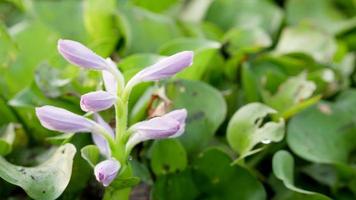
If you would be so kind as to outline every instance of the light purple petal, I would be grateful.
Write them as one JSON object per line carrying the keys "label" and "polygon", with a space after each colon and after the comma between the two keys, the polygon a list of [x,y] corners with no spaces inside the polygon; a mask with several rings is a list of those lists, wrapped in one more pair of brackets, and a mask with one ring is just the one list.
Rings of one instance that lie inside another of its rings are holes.
{"label": "light purple petal", "polygon": [[130,129],[133,133],[129,139],[126,145],[126,149],[129,150],[139,143],[147,140],[173,137],[177,137],[184,133],[185,125],[185,120],[187,116],[187,112],[184,108],[180,110],[173,111],[164,115],[160,117],[156,117],[149,120],[137,123],[133,125]]}
{"label": "light purple petal", "polygon": [[[105,138],[101,135],[100,134],[92,133],[92,137],[93,141],[95,144],[99,149],[102,155],[109,157],[111,157],[111,151],[109,147],[109,145]],[[99,114],[95,113],[94,116],[95,121],[100,125],[114,138],[115,136],[113,129],[110,126],[110,125],[105,122]]]}
{"label": "light purple petal", "polygon": [[70,40],[66,40],[60,39],[57,46],[59,52],[66,60],[72,64],[85,68],[88,68],[100,70],[107,69],[107,64],[104,58],[101,57],[85,46],[78,42]]}
{"label": "light purple petal", "polygon": [[138,73],[130,80],[128,84],[132,87],[137,84],[141,82],[144,82],[158,80],[170,77],[174,75],[192,64],[193,60],[194,53],[191,51],[183,51],[168,57],[161,60],[155,64],[144,69]]}
{"label": "light purple petal", "polygon": [[176,120],[180,123],[180,129],[173,135],[169,137],[172,138],[173,138],[181,136],[184,133],[185,129],[185,123],[187,116],[187,110],[185,109],[178,109],[180,110],[175,110],[163,116],[166,117],[172,118]]}
{"label": "light purple petal", "polygon": [[103,72],[102,70],[102,75],[105,88],[106,91],[114,95],[115,94],[116,96],[117,92],[117,82],[114,76],[108,71],[104,70]]}
{"label": "light purple petal", "polygon": [[87,112],[92,111],[92,112],[96,112],[108,109],[109,108],[115,104],[116,98],[115,96],[108,92],[102,91],[94,91],[96,92],[91,92],[81,96],[80,105],[82,110]]}
{"label": "light purple petal", "polygon": [[76,132],[90,132],[94,126],[94,122],[86,118],[68,111],[64,109],[52,106],[45,106],[41,107],[37,107],[36,110],[36,114],[39,119],[41,124],[46,128],[55,131],[63,132],[67,133],[71,132],[75,133]]}
{"label": "light purple petal", "polygon": [[121,165],[120,164],[117,160],[111,159],[109,160],[105,160],[97,164],[94,169],[94,173],[96,178],[98,182],[102,183],[105,187],[109,186],[110,184],[115,178],[120,169]]}

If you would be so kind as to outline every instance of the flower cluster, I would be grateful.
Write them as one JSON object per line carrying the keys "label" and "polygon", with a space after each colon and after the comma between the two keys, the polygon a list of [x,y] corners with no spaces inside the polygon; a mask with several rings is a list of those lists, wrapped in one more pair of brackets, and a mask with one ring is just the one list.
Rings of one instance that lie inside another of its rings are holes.
{"label": "flower cluster", "polygon": [[[170,138],[177,137],[184,133],[187,111],[184,109],[175,110],[161,116],[152,118],[132,125],[131,127],[127,127],[128,108],[127,107],[130,93],[133,87],[142,82],[154,81],[170,77],[192,64],[193,56],[193,52],[189,51],[184,51],[162,59],[155,64],[145,68],[134,76],[126,83],[122,74],[118,69],[115,63],[109,58],[105,59],[95,53],[83,45],[75,41],[67,40],[58,40],[58,51],[68,62],[79,67],[101,71],[105,90],[96,91],[81,95],[80,106],[82,110],[93,116],[93,119],[70,112],[64,109],[48,105],[36,108],[36,114],[39,119],[41,124],[46,128],[52,130],[67,133],[90,132],[92,135],[93,141],[99,149],[105,160],[97,164],[94,169],[94,173],[98,181],[107,186],[112,182],[126,163],[128,157],[134,146],[141,142],[153,139]],[[116,126],[113,130],[101,117],[98,112],[114,107],[115,107],[116,115]]]}

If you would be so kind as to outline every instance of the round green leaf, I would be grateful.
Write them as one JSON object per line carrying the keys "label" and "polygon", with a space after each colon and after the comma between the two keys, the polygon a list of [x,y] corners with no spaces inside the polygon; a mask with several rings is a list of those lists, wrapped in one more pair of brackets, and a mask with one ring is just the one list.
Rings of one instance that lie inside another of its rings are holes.
{"label": "round green leaf", "polygon": [[165,199],[174,200],[188,199],[186,200],[196,199],[198,195],[198,192],[196,187],[192,179],[192,175],[190,169],[179,173],[169,174],[165,176],[159,176],[154,185],[151,191],[151,193],[152,199],[159,200],[167,200]]}
{"label": "round green leaf", "polygon": [[190,153],[198,150],[209,142],[212,138],[216,131],[223,121],[226,115],[226,104],[224,99],[221,94],[217,90],[205,83],[196,81],[180,80],[168,82],[166,88],[168,98],[172,100],[173,106],[175,108],[186,108],[188,112],[188,116],[185,133],[179,138],[186,149],[188,153]]}
{"label": "round green leaf", "polygon": [[356,104],[356,91],[353,90],[343,93],[334,104],[324,101],[304,111],[292,118],[288,127],[287,142],[292,151],[301,157],[307,160],[318,163],[346,163],[348,159],[349,154],[355,146],[355,131],[354,118],[356,111],[353,106]]}
{"label": "round green leaf", "polygon": [[193,173],[194,181],[200,192],[200,195],[198,199],[215,199],[234,200],[238,199],[245,200],[253,200],[266,199],[266,194],[262,185],[262,184],[245,169],[235,165],[231,166],[232,161],[230,157],[219,149],[209,149],[199,155],[197,159],[193,163],[194,175]]}
{"label": "round green leaf", "polygon": [[178,171],[182,171],[186,168],[187,164],[187,157],[186,152],[184,148],[178,140],[172,139],[168,139],[170,140],[159,140],[154,142],[151,148],[151,167],[153,171],[156,175],[161,175]]}

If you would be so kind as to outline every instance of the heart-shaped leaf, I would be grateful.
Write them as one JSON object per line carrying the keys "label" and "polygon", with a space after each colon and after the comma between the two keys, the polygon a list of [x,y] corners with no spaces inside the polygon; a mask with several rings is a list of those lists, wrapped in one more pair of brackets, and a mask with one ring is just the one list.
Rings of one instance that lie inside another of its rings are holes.
{"label": "heart-shaped leaf", "polygon": [[187,157],[186,152],[184,148],[181,144],[180,141],[173,139],[169,139],[167,140],[159,140],[154,142],[150,150],[151,152],[151,165],[153,172],[157,175],[161,175],[178,171],[182,171],[186,168],[187,164]]}
{"label": "heart-shaped leaf", "polygon": [[180,80],[169,82],[166,86],[167,97],[172,100],[173,107],[176,109],[182,108],[186,108],[188,112],[188,117],[185,133],[179,138],[188,153],[196,152],[210,141],[218,128],[224,120],[227,110],[225,101],[222,95],[217,90],[205,83],[196,81]]}
{"label": "heart-shaped leaf", "polygon": [[333,104],[329,102],[323,101],[316,105],[304,111],[292,118],[288,127],[287,142],[292,151],[301,157],[307,160],[318,163],[346,163],[350,153],[355,146],[354,141],[356,136],[355,131],[356,128],[354,123],[356,110],[353,108],[356,103],[356,91],[350,90],[338,96],[336,103]]}

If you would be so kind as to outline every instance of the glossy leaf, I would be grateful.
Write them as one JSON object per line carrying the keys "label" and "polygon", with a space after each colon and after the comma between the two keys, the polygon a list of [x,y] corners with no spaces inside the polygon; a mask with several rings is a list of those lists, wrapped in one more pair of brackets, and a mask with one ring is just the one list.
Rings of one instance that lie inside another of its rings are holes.
{"label": "glossy leaf", "polygon": [[221,94],[214,88],[202,82],[184,80],[170,81],[166,86],[167,97],[172,100],[172,103],[175,109],[182,108],[186,108],[188,112],[188,116],[185,133],[179,138],[188,153],[194,152],[201,148],[211,140],[217,129],[220,126],[224,119],[226,114],[226,104]]}
{"label": "glossy leaf", "polygon": [[[331,198],[321,194],[302,189],[299,188],[294,185],[294,160],[291,154],[286,151],[282,150],[276,153],[273,157],[273,171],[276,177],[282,181],[287,188],[297,193],[301,193],[298,195],[298,199],[302,199],[300,196],[303,196],[303,199],[317,200],[331,200]],[[303,195],[299,195],[301,194],[305,194]]]}
{"label": "glossy leaf", "polygon": [[186,152],[184,148],[178,140],[173,139],[169,139],[167,140],[159,140],[154,142],[150,150],[151,152],[151,167],[153,171],[156,175],[164,175],[169,173],[173,173],[179,171],[183,171],[187,166],[187,156]]}
{"label": "glossy leaf", "polygon": [[201,192],[199,197],[205,199],[224,199],[230,200],[238,199],[251,200],[266,199],[266,194],[262,185],[262,184],[245,169],[238,166],[231,166],[232,159],[228,155],[217,149],[208,149],[201,154],[193,164],[193,173],[194,181]]}
{"label": "glossy leaf", "polygon": [[276,113],[275,110],[263,104],[259,103],[251,103],[246,105],[241,108],[234,114],[229,122],[227,130],[227,139],[229,144],[234,151],[239,154],[239,159],[242,159],[247,156],[257,152],[258,150],[253,150],[254,146],[260,143],[268,144],[272,142],[278,142],[282,140],[284,136],[285,128],[285,124],[283,119],[280,119],[276,122],[272,121],[268,121],[268,115],[272,115]]}
{"label": "glossy leaf", "polygon": [[318,163],[346,163],[349,154],[354,145],[353,141],[355,137],[354,131],[355,127],[353,122],[354,118],[354,113],[356,112],[351,105],[356,104],[356,95],[355,91],[351,90],[342,94],[335,103],[332,103],[323,101],[316,105],[302,112],[292,119],[288,127],[288,135],[287,140],[288,144],[294,153],[303,158]]}

